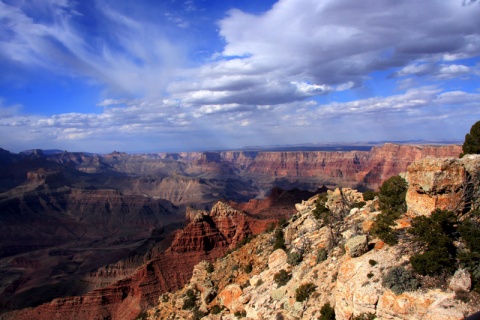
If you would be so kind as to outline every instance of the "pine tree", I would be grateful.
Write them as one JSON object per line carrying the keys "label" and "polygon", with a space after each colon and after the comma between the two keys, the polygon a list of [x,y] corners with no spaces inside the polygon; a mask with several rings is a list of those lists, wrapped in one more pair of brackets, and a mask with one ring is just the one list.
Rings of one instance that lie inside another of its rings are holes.
{"label": "pine tree", "polygon": [[462,157],[467,154],[480,154],[480,121],[478,121],[470,128],[470,133],[466,134],[464,143],[462,147],[463,152],[460,156]]}

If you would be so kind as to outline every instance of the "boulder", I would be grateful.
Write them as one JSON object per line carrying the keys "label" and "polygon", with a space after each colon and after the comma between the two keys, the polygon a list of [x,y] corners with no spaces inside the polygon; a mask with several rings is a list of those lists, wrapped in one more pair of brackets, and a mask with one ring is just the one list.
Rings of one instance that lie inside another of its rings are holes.
{"label": "boulder", "polygon": [[241,288],[238,284],[230,284],[223,289],[218,295],[217,298],[220,304],[224,306],[232,312],[239,311],[243,310],[243,303],[239,299],[243,292]]}
{"label": "boulder", "polygon": [[449,283],[449,288],[454,291],[457,292],[469,292],[471,288],[472,282],[471,277],[468,271],[464,269],[460,269],[455,272],[455,273]]}
{"label": "boulder", "polygon": [[269,269],[274,269],[279,268],[287,264],[287,257],[288,259],[286,252],[282,249],[278,249],[272,253],[269,257],[268,264]]}
{"label": "boulder", "polygon": [[366,235],[361,235],[350,238],[346,243],[345,246],[346,253],[351,257],[358,257],[362,255],[368,251],[368,239]]}

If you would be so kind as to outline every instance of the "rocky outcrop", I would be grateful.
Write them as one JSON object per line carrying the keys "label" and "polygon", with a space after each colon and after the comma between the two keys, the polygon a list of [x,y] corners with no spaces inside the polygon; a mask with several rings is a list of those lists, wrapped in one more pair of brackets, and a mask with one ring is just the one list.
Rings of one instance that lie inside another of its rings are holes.
{"label": "rocky outcrop", "polygon": [[[200,310],[208,314],[203,319],[235,319],[235,314],[245,314],[248,319],[319,319],[323,305],[329,303],[334,309],[336,320],[350,320],[355,317],[370,315],[380,319],[395,319],[399,320],[416,319],[431,319],[460,320],[478,311],[477,294],[471,293],[472,301],[460,297],[455,291],[462,293],[469,283],[464,271],[459,271],[449,280],[451,289],[438,285],[430,279],[428,284],[423,282],[421,288],[410,287],[406,292],[395,293],[384,284],[385,275],[394,267],[409,268],[409,259],[414,251],[411,243],[400,241],[399,245],[389,246],[374,238],[369,240],[367,236],[368,228],[362,228],[366,221],[371,221],[378,214],[376,201],[367,201],[363,207],[352,209],[343,221],[326,224],[314,218],[315,196],[295,206],[298,211],[284,229],[286,249],[273,250],[276,234],[260,234],[249,243],[214,263],[211,273],[201,272],[192,277],[184,289],[169,295],[169,300],[160,300],[158,306],[148,311],[149,319],[168,319],[174,315],[178,318],[187,318],[192,314],[177,307],[184,296],[186,288],[196,288],[201,292],[207,292],[206,288],[214,288],[217,296],[209,302],[202,298]],[[289,259],[289,252],[301,252],[302,258],[294,262]],[[329,192],[327,202],[334,204],[340,192]],[[345,189],[342,193],[355,197],[357,191]],[[200,264],[195,269],[204,270],[204,264]],[[219,314],[212,314],[214,308]],[[310,291],[301,291],[308,287]]]}
{"label": "rocky outcrop", "polygon": [[470,275],[468,271],[464,269],[460,269],[455,272],[449,283],[449,288],[454,291],[457,292],[469,292],[471,288],[472,284],[472,280]]}
{"label": "rocky outcrop", "polygon": [[407,169],[406,179],[409,186],[407,191],[406,200],[408,208],[408,213],[413,216],[422,215],[428,215],[436,209],[447,210],[458,212],[469,210],[472,206],[479,205],[475,202],[478,197],[478,192],[480,165],[480,155],[468,155],[460,159],[456,158],[427,158],[413,162]]}

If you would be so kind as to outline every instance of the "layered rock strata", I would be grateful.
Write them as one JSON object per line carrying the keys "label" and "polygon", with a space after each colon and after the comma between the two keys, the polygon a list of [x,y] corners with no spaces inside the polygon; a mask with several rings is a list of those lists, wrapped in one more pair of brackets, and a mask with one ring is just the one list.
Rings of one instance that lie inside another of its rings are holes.
{"label": "layered rock strata", "polygon": [[58,298],[49,303],[41,305],[35,308],[9,312],[1,316],[0,319],[29,319],[33,318],[41,320],[64,319],[134,319],[142,310],[155,303],[160,295],[165,292],[179,289],[190,279],[194,265],[203,260],[212,261],[222,256],[228,248],[234,247],[247,236],[252,233],[249,225],[255,224],[255,220],[219,201],[211,211],[198,215],[182,230],[177,233],[170,247],[136,270],[134,274],[101,289],[95,290],[83,296],[75,297]]}

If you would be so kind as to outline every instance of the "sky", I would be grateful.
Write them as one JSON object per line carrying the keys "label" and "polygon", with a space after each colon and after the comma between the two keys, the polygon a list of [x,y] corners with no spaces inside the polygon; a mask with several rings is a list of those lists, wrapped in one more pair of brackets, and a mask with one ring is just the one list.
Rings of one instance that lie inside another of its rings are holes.
{"label": "sky", "polygon": [[251,146],[378,141],[432,140],[463,140],[472,125],[480,119],[480,0],[264,0],[260,1],[240,0],[0,0],[0,148],[15,152],[34,148],[107,153],[114,151],[139,152],[222,150]]}

